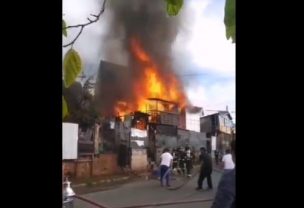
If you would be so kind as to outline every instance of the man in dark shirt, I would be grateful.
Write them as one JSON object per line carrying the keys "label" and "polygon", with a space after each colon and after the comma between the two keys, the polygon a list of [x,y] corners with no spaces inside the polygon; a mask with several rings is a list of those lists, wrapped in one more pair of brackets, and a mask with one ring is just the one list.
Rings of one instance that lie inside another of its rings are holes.
{"label": "man in dark shirt", "polygon": [[211,155],[208,155],[206,150],[203,146],[201,149],[201,152],[200,159],[201,165],[200,174],[198,180],[198,187],[195,189],[200,190],[204,187],[202,187],[204,179],[207,178],[207,182],[209,189],[211,189],[213,188],[212,184],[212,180],[211,176],[213,167],[212,166],[212,160],[210,156]]}
{"label": "man in dark shirt", "polygon": [[219,161],[219,153],[216,149],[214,152],[216,165],[218,165]]}
{"label": "man in dark shirt", "polygon": [[[224,173],[222,177],[218,186],[218,189],[213,203],[211,208],[235,208],[235,168],[225,173]],[[233,140],[231,144],[232,157],[235,163],[235,141]]]}

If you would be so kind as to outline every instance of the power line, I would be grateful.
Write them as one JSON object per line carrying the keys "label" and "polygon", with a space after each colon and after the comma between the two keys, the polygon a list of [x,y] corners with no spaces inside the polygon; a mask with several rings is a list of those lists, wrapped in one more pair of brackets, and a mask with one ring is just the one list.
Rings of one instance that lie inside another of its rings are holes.
{"label": "power line", "polygon": [[[215,112],[221,111],[225,111],[223,110],[203,110],[206,111],[217,111]],[[235,111],[227,111],[230,113],[235,113]]]}

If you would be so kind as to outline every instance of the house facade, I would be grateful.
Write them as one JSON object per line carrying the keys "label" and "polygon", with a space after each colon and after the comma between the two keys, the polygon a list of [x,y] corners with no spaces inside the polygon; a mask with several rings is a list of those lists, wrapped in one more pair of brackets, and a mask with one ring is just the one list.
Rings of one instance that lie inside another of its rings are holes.
{"label": "house facade", "polygon": [[[232,120],[232,118],[229,112],[227,111],[220,111],[217,113],[205,116],[200,118],[200,128],[201,132],[205,132],[207,136],[207,138],[211,138],[213,136],[217,137],[216,138],[216,150],[220,150],[223,154],[225,150],[230,148],[230,143],[234,137],[234,124]],[[210,153],[211,151],[211,141],[208,141],[207,145],[207,149]]]}

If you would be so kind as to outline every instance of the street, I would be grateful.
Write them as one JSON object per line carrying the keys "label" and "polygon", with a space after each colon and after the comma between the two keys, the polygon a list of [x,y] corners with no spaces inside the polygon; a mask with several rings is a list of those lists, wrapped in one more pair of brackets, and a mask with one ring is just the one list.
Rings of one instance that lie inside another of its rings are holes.
{"label": "street", "polygon": [[[116,208],[135,205],[170,202],[179,201],[186,201],[204,199],[213,199],[219,180],[221,176],[221,173],[217,171],[213,171],[212,177],[214,189],[212,190],[207,190],[199,191],[195,190],[197,183],[198,175],[194,176],[190,181],[178,190],[169,190],[166,188],[160,186],[159,181],[155,180],[140,180],[125,184],[117,188],[110,190],[97,192],[81,195],[81,196],[100,204],[110,208]],[[159,207],[170,208],[209,208],[211,205],[211,201],[206,202],[198,202],[186,204],[180,204],[159,206]],[[94,208],[95,206],[75,198],[74,208]],[[207,182],[205,178],[203,188],[206,189],[207,187]]]}

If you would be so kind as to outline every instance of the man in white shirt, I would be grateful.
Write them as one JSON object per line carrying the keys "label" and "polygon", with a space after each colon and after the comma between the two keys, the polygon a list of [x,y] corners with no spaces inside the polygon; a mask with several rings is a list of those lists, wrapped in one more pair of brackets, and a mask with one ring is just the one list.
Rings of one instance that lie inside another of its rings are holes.
{"label": "man in white shirt", "polygon": [[223,165],[223,169],[226,170],[230,170],[234,169],[235,165],[232,158],[232,155],[229,149],[228,150],[227,148],[226,153],[223,157],[222,159]]}
{"label": "man in white shirt", "polygon": [[162,155],[161,155],[160,172],[160,178],[161,186],[163,186],[163,179],[166,178],[166,186],[170,186],[169,180],[170,170],[171,167],[173,162],[173,156],[169,153],[169,149],[167,148],[165,148]]}
{"label": "man in white shirt", "polygon": [[[227,171],[229,170],[224,171],[224,174],[223,174],[218,186],[216,194],[212,205],[211,208],[235,208],[235,167],[234,169]],[[235,161],[235,141],[234,139],[231,143],[231,150],[233,161]]]}

